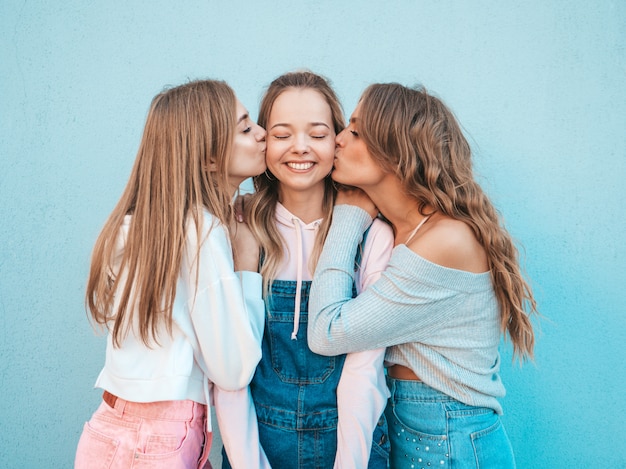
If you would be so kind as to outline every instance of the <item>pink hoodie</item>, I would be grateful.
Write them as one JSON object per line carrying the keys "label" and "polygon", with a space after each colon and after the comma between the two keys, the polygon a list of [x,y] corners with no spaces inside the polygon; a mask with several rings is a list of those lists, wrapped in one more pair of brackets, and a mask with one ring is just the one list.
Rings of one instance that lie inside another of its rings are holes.
{"label": "pink hoodie", "polygon": [[[389,394],[385,380],[383,364],[385,348],[347,354],[337,390],[338,416],[338,445],[334,468],[367,467],[371,449],[373,431],[385,407]],[[259,443],[256,416],[249,392],[247,388],[240,391],[228,392],[219,389],[215,391],[215,408],[222,437],[232,468],[270,468],[269,464]],[[309,263],[321,219],[307,224],[290,212],[279,202],[276,208],[276,220],[278,229],[284,241],[283,261],[277,272],[276,280],[295,280],[298,284],[292,338],[296,339],[298,334],[300,302],[299,294],[301,282],[311,280],[314,274],[310,271]],[[391,255],[394,240],[391,227],[382,220],[376,219],[370,228],[364,245],[359,269],[355,273],[356,288],[359,293],[376,281],[384,270]]]}

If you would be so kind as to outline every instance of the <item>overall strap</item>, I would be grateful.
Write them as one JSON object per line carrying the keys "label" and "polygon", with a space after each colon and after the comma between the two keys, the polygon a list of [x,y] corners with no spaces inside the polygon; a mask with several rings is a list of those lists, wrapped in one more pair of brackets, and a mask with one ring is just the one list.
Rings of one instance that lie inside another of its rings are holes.
{"label": "overall strap", "polygon": [[355,272],[359,269],[362,259],[364,249],[367,236],[371,227],[371,224],[364,233],[363,236],[362,240],[357,249],[357,255],[356,253],[354,268]]}

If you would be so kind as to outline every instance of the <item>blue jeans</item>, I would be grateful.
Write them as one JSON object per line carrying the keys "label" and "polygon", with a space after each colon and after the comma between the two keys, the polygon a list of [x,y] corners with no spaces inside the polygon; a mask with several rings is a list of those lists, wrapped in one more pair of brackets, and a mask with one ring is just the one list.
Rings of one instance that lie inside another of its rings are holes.
{"label": "blue jeans", "polygon": [[402,380],[386,377],[391,394],[386,410],[391,444],[390,468],[410,468],[499,469],[515,468],[514,456],[508,437],[499,417],[493,409],[466,405],[420,382]]}
{"label": "blue jeans", "polygon": [[[332,468],[337,450],[337,424],[338,418],[336,392],[346,355],[328,357],[315,354],[309,349],[307,341],[308,301],[311,281],[303,281],[301,291],[300,325],[297,340],[291,339],[294,317],[296,282],[278,280],[273,282],[267,303],[266,322],[262,347],[262,357],[250,386],[258,418],[260,441],[272,467],[283,469],[295,468],[316,469]],[[389,448],[386,421],[384,415],[375,431],[369,468],[386,468]],[[225,457],[223,467],[230,467]]]}

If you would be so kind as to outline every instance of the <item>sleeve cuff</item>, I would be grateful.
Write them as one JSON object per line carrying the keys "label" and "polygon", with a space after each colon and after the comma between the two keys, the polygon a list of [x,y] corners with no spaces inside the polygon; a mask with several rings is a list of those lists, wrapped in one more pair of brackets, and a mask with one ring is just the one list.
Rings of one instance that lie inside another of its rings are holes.
{"label": "sleeve cuff", "polygon": [[367,211],[359,207],[352,205],[342,204],[334,207],[333,214],[333,225],[338,224],[342,230],[357,231],[362,235],[371,224],[373,220]]}

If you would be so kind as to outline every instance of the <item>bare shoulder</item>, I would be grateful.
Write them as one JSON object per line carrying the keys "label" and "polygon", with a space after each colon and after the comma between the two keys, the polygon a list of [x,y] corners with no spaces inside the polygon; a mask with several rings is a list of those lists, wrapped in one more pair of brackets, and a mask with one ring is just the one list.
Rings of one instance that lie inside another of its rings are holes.
{"label": "bare shoulder", "polygon": [[484,249],[477,239],[471,227],[464,222],[448,217],[440,215],[435,215],[420,229],[420,233],[414,238],[408,247],[422,257],[433,263],[449,268],[477,273],[487,272],[488,268],[487,256]]}

